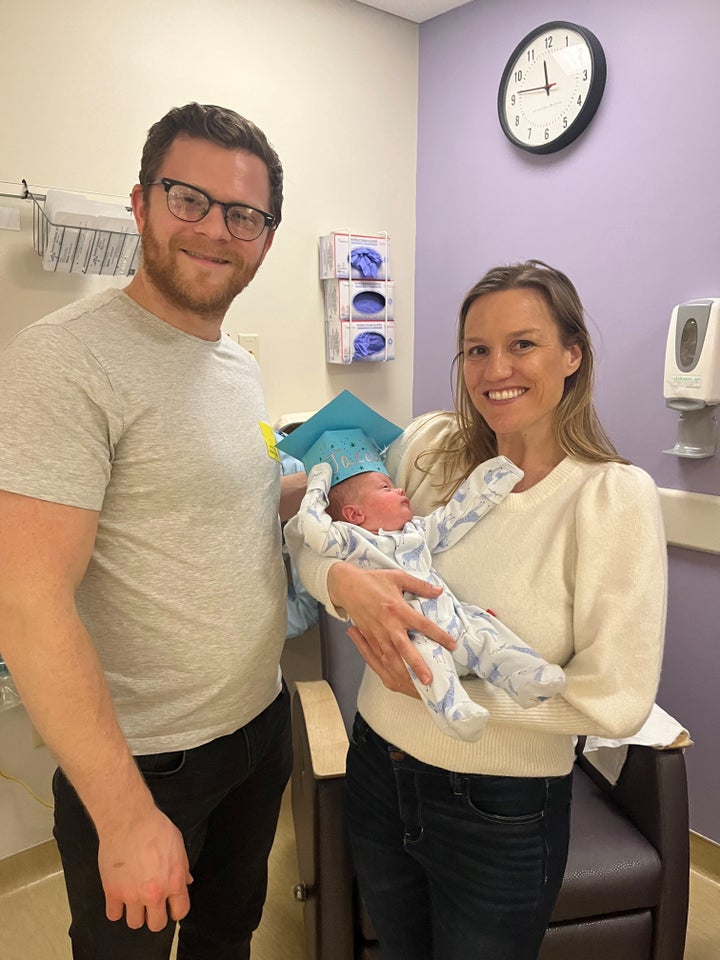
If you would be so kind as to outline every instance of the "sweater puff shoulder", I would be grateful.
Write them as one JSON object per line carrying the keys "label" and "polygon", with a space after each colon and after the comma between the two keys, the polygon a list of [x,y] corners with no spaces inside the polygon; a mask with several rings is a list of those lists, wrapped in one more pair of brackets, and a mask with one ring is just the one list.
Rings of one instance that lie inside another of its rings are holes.
{"label": "sweater puff shoulder", "polygon": [[[430,462],[426,467],[428,474],[415,468],[416,459],[422,454],[443,447],[457,431],[457,419],[453,412],[439,410],[430,412],[417,417],[389,447],[386,456],[386,465],[390,474],[398,485],[402,486],[411,498],[418,488],[432,473]],[[437,482],[439,478],[432,476],[433,481]]]}

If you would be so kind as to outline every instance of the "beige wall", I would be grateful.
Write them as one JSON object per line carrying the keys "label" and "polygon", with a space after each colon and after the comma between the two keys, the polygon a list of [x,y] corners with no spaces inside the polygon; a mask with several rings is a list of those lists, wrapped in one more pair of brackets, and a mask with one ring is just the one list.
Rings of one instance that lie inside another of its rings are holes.
{"label": "beige wall", "polygon": [[[114,8],[84,0],[55,4],[42,0],[4,6],[0,27],[4,38],[0,82],[3,121],[0,179],[126,197],[135,181],[146,128],[173,106],[193,99],[232,106],[261,125],[282,157],[286,175],[284,220],[267,261],[253,283],[230,310],[224,327],[229,333],[257,333],[271,419],[283,412],[316,408],[346,386],[402,424],[411,417],[413,343],[414,223],[418,26],[349,0],[206,0],[202,4],[132,0]],[[335,228],[369,232],[388,230],[392,239],[397,311],[397,359],[392,363],[344,367],[325,364],[321,285],[317,278],[317,236]],[[22,233],[0,232],[0,343],[40,315],[84,294],[122,281],[63,277],[45,273],[31,247],[29,203],[24,203]]]}
{"label": "beige wall", "polygon": [[[208,0],[194,4],[165,0],[129,0],[117,6],[83,0],[29,0],[5,5],[0,17],[0,102],[3,121],[0,136],[0,182],[0,192],[11,192],[23,177],[35,188],[51,186],[125,198],[136,179],[146,129],[172,106],[194,100],[230,105],[262,126],[282,158],[286,175],[284,219],[271,253],[254,282],[230,310],[225,327],[228,332],[260,334],[260,358],[271,420],[285,412],[317,408],[346,386],[402,425],[411,415],[413,339],[414,227],[418,26],[349,0]],[[387,230],[392,238],[397,326],[396,362],[346,367],[325,364],[322,298],[317,265],[317,237],[331,229]],[[23,229],[18,233],[0,230],[0,346],[24,325],[82,295],[128,281],[64,276],[45,272],[33,251],[29,202],[0,199],[0,203],[21,207]],[[0,715],[0,768],[22,776],[47,799],[52,762],[44,747],[34,748],[30,723],[21,707]],[[49,836],[49,812],[32,802],[19,786],[0,781],[0,858]]]}

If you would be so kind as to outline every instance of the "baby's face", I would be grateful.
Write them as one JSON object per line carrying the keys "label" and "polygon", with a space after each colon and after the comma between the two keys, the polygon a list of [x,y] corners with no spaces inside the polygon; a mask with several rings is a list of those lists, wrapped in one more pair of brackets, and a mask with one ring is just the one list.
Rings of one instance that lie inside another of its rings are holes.
{"label": "baby's face", "polygon": [[358,486],[354,491],[353,501],[364,516],[364,521],[358,524],[366,529],[376,533],[381,529],[389,531],[401,530],[413,515],[409,500],[402,488],[395,487],[391,479],[385,474],[378,472],[358,475]]}

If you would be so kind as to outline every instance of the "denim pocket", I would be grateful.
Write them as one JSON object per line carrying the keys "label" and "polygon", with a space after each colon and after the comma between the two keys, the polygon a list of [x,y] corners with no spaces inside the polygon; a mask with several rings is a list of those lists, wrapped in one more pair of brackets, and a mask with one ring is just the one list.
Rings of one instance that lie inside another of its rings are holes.
{"label": "denim pocket", "polygon": [[168,777],[179,772],[184,767],[186,756],[186,751],[176,751],[171,752],[137,756],[134,759],[143,776],[147,778]]}
{"label": "denim pocket", "polygon": [[481,775],[468,775],[463,777],[463,798],[468,809],[485,821],[499,824],[516,825],[536,823],[544,819],[546,804],[546,778],[530,778],[496,777]]}

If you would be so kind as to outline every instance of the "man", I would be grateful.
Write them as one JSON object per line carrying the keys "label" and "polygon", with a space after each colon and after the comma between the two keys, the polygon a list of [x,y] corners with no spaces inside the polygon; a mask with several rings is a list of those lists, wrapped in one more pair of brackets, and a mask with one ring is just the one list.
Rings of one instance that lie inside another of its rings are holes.
{"label": "man", "polygon": [[[291,763],[288,694],[281,684],[279,658],[285,634],[286,585],[278,521],[280,470],[256,363],[220,330],[227,308],[255,274],[270,248],[281,217],[283,167],[258,127],[226,108],[191,104],[172,110],[150,129],[132,202],[143,244],[143,266],[125,289],[107,291],[65,307],[19,333],[0,356],[0,646],[32,719],[60,765],[54,780],[55,832],[63,863],[72,917],[70,932],[75,960],[167,960],[176,920],[181,920],[177,960],[243,960],[250,956],[250,937],[259,922],[266,890],[266,864]],[[390,642],[407,643],[406,626],[443,640],[446,634],[391,597],[383,616]],[[296,474],[280,506],[280,517],[288,517],[303,495],[304,474]],[[400,588],[431,597],[433,587],[399,573]]]}
{"label": "man", "polygon": [[176,920],[182,919],[178,958],[247,958],[265,897],[267,859],[291,762],[288,698],[277,667],[285,632],[285,581],[278,520],[280,472],[271,438],[261,425],[267,418],[257,364],[220,329],[227,307],[251,280],[271,247],[282,213],[282,166],[261,130],[229,109],[191,104],[172,110],[150,129],[131,201],[143,244],[142,267],[124,290],[106,291],[65,307],[21,332],[0,355],[0,645],[31,717],[60,765],[54,779],[55,827],[71,907],[73,956],[82,960],[159,960],[169,955]]}

